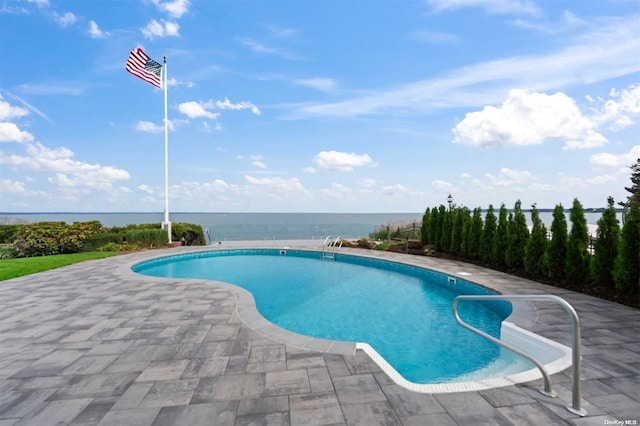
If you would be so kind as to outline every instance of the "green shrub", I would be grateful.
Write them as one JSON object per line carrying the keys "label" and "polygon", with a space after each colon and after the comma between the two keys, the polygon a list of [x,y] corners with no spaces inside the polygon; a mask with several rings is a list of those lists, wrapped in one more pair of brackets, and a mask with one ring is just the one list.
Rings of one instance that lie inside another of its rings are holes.
{"label": "green shrub", "polygon": [[620,241],[620,228],[615,209],[613,197],[608,197],[608,206],[603,212],[602,216],[599,220],[594,249],[593,259],[591,263],[591,267],[592,281],[597,285],[602,285],[610,288],[614,288],[613,272],[615,268],[615,262]]}
{"label": "green shrub", "polygon": [[106,233],[98,233],[94,234],[87,238],[83,247],[83,252],[100,251],[115,251],[113,250],[104,250],[103,247],[108,244],[113,244],[117,245],[123,243],[123,237],[120,233],[108,232]]}
{"label": "green shrub", "polygon": [[0,244],[11,244],[15,241],[24,225],[16,224],[0,225]]}
{"label": "green shrub", "polygon": [[383,243],[379,244],[378,244],[373,248],[376,250],[386,251],[389,250],[389,244]]}
{"label": "green shrub", "polygon": [[536,205],[534,204],[531,211],[531,217],[533,225],[530,237],[526,244],[525,248],[524,267],[526,272],[534,277],[542,275],[544,254],[548,245],[547,232],[546,227],[540,218]]}
{"label": "green shrub", "polygon": [[613,276],[616,287],[630,295],[637,295],[640,291],[640,206],[632,206],[627,213],[621,232],[621,237],[614,268]]}
{"label": "green shrub", "polygon": [[204,235],[203,228],[199,225],[192,224],[186,223],[172,223],[172,241],[183,241],[185,245],[189,246],[196,245],[206,245],[206,241]]}
{"label": "green shrub", "polygon": [[80,252],[87,238],[103,229],[99,221],[92,221],[90,222],[78,222],[68,225],[64,222],[40,222],[32,224],[24,225],[20,228],[20,232],[13,244],[12,248],[14,257],[27,257],[60,254],[76,253]]}
{"label": "green shrub", "polygon": [[528,229],[525,216],[521,208],[521,201],[517,200],[514,206],[513,219],[510,223],[507,239],[507,246],[505,254],[505,262],[507,266],[514,270],[520,270],[524,269],[525,248],[530,237],[529,229]]}
{"label": "green shrub", "polygon": [[0,246],[0,260],[4,259],[8,259],[13,258],[13,252],[10,246]]}
{"label": "green shrub", "polygon": [[491,262],[493,255],[493,247],[495,235],[497,228],[497,219],[495,214],[494,209],[492,204],[490,204],[484,222],[482,231],[480,247],[481,257],[484,262]]}
{"label": "green shrub", "polygon": [[166,231],[161,229],[134,229],[126,232],[126,237],[127,243],[149,248],[165,246],[168,242],[168,235]]}
{"label": "green shrub", "polygon": [[570,213],[570,220],[572,224],[568,237],[567,248],[567,254],[565,268],[565,276],[568,283],[572,285],[583,285],[587,283],[590,277],[590,266],[591,256],[588,251],[589,242],[590,242],[584,210],[580,202],[575,198]]}
{"label": "green shrub", "polygon": [[119,242],[121,243],[112,242],[108,242],[103,245],[97,248],[96,251],[101,252],[120,252],[133,251],[138,249],[138,246],[134,244],[130,244]]}
{"label": "green shrub", "polygon": [[506,264],[505,258],[508,242],[508,227],[509,229],[508,213],[504,204],[502,204],[499,211],[497,226],[495,232],[493,242],[491,263],[494,267],[503,268]]}
{"label": "green shrub", "polygon": [[552,235],[551,240],[547,246],[545,252],[543,259],[543,267],[545,275],[549,278],[555,280],[562,280],[565,275],[565,267],[567,252],[568,238],[566,218],[562,204],[558,204],[554,209],[553,214],[553,220],[550,229]]}

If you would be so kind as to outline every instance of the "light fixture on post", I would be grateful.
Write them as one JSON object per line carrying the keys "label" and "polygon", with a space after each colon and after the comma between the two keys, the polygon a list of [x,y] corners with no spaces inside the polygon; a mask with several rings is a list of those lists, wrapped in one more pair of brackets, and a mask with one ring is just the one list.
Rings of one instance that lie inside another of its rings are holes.
{"label": "light fixture on post", "polygon": [[449,207],[449,211],[453,210],[452,209],[453,198],[451,194],[449,194],[447,198],[448,203]]}

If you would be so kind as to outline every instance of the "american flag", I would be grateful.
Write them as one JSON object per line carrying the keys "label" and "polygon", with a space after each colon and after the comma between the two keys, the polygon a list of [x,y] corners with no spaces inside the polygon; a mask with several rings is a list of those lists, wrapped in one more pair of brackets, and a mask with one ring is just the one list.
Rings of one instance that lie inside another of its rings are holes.
{"label": "american flag", "polygon": [[126,64],[126,71],[158,88],[162,88],[161,74],[162,70],[162,65],[159,63],[149,58],[149,56],[139,47],[132,50]]}

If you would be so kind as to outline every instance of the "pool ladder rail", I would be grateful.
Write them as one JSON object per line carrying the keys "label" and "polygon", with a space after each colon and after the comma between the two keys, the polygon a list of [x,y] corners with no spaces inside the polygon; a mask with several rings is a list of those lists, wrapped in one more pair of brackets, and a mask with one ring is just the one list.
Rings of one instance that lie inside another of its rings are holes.
{"label": "pool ladder rail", "polygon": [[338,237],[334,240],[331,236],[327,236],[324,241],[322,247],[322,260],[335,260],[335,256],[336,250],[338,250],[343,246],[343,241],[341,237]]}
{"label": "pool ladder rail", "polygon": [[569,412],[582,417],[587,415],[587,411],[581,407],[580,386],[580,362],[581,358],[580,349],[580,328],[578,315],[572,306],[566,300],[554,295],[544,294],[542,295],[462,295],[455,298],[453,304],[453,313],[456,320],[460,325],[500,346],[505,348],[525,358],[537,367],[540,371],[544,380],[544,389],[539,389],[540,394],[550,397],[555,397],[558,395],[553,391],[550,377],[543,366],[531,356],[508,344],[464,322],[460,317],[457,308],[458,302],[462,300],[497,300],[516,301],[520,300],[535,301],[551,301],[560,305],[570,316],[572,324],[572,404],[565,407]]}

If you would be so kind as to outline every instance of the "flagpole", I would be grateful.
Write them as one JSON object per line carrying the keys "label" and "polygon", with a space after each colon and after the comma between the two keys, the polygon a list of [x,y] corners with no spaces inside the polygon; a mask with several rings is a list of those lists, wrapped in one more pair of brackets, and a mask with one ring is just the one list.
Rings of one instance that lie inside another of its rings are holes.
{"label": "flagpole", "polygon": [[168,240],[170,244],[172,240],[171,222],[169,220],[169,196],[168,163],[168,105],[167,98],[168,100],[167,91],[167,60],[165,55],[164,57],[164,70],[163,74],[164,98],[164,113],[165,135],[165,201],[164,216],[163,227],[166,227],[168,234]]}

